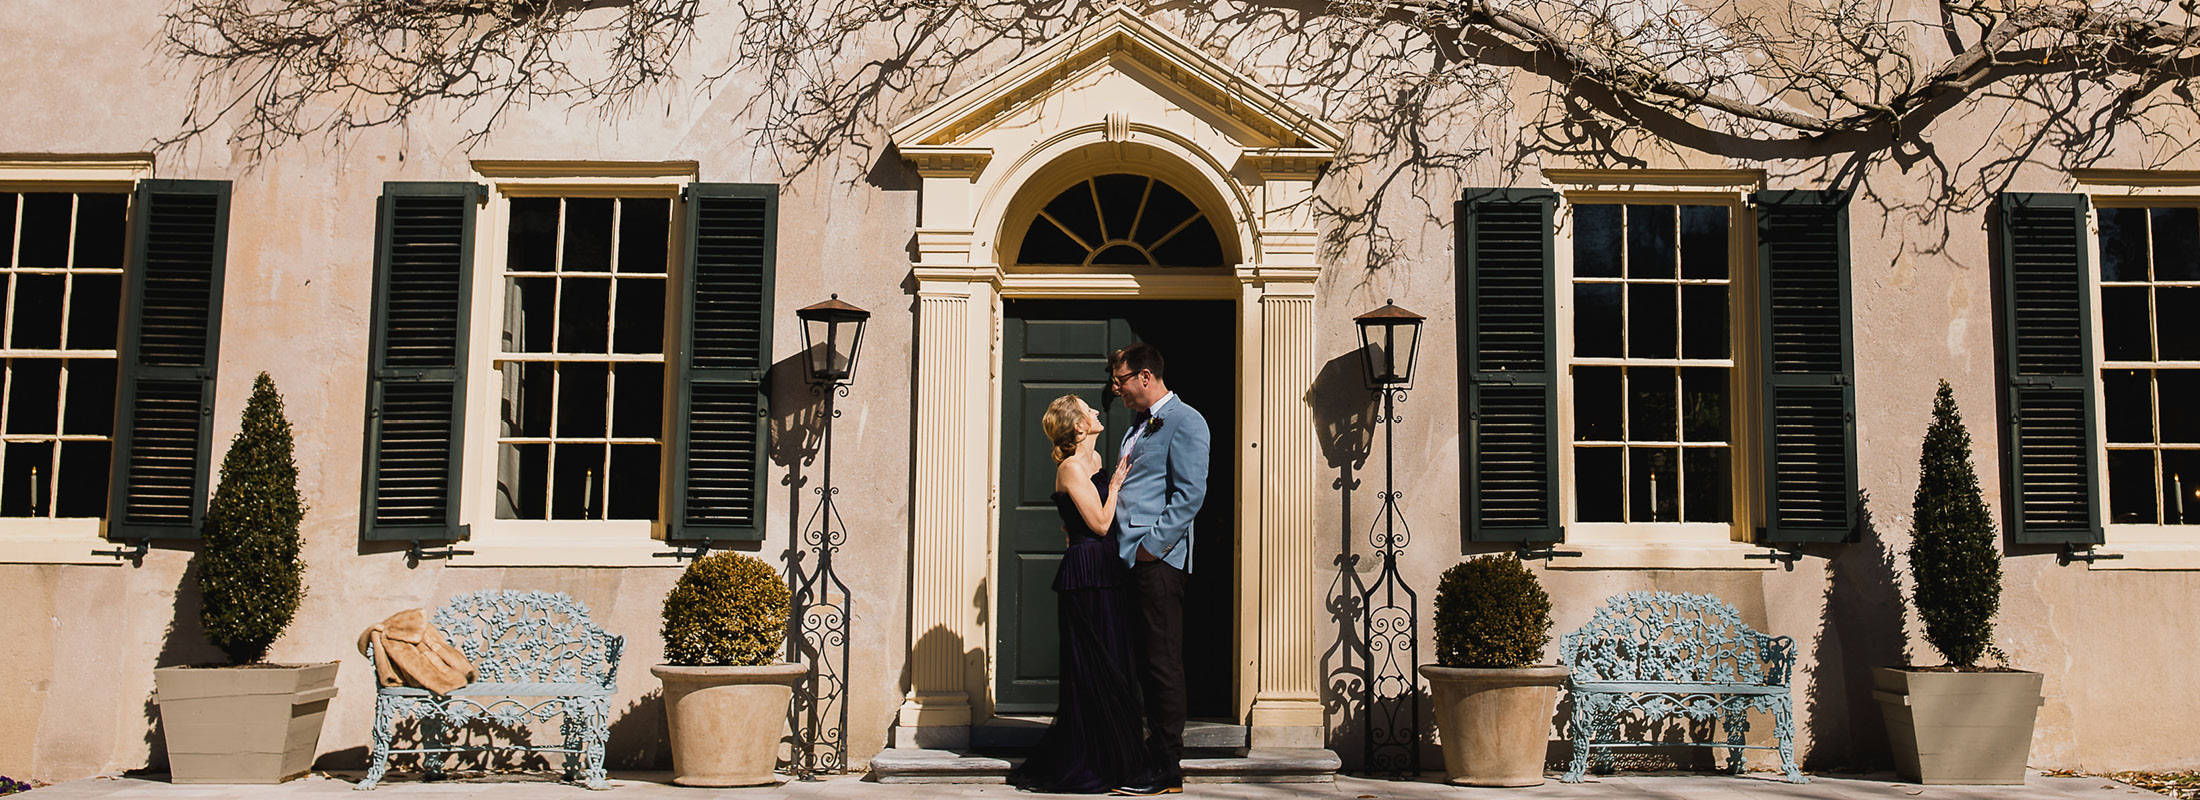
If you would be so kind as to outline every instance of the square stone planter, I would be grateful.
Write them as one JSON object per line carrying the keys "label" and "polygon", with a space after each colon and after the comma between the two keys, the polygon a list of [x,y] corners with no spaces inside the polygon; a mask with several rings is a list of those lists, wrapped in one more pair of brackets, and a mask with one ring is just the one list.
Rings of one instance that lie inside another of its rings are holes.
{"label": "square stone planter", "polygon": [[1921,784],[2022,785],[2026,780],[2025,770],[2038,709],[2043,702],[2041,674],[2030,672],[1927,672],[1888,668],[1874,668],[1875,697],[1879,700],[1899,774]]}
{"label": "square stone planter", "polygon": [[305,665],[263,665],[240,667],[170,667],[155,670],[156,692],[173,784],[274,784],[302,776],[311,769],[327,708],[338,690],[334,683],[339,663],[333,662]]}

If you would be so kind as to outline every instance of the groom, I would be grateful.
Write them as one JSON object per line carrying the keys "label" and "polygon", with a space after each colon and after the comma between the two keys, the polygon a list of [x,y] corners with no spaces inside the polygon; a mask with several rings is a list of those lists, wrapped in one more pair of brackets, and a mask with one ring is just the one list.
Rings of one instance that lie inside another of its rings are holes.
{"label": "groom", "polygon": [[1113,389],[1136,415],[1121,447],[1130,460],[1117,468],[1130,470],[1118,496],[1115,520],[1120,556],[1130,565],[1139,606],[1142,649],[1141,682],[1145,697],[1148,747],[1155,765],[1150,778],[1117,788],[1114,794],[1144,796],[1182,792],[1181,756],[1187,704],[1184,660],[1183,606],[1193,547],[1193,523],[1207,492],[1210,434],[1205,418],[1166,388],[1163,356],[1143,341],[1115,353],[1109,364]]}

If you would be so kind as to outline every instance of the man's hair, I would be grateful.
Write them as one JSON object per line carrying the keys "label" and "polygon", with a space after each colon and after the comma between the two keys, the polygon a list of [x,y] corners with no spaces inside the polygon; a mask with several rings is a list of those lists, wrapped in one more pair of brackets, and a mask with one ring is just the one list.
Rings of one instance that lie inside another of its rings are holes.
{"label": "man's hair", "polygon": [[1131,374],[1143,371],[1150,371],[1156,379],[1165,380],[1165,364],[1161,353],[1149,344],[1142,342],[1136,342],[1116,352],[1110,361],[1110,373],[1114,373],[1114,367],[1119,364],[1128,369]]}

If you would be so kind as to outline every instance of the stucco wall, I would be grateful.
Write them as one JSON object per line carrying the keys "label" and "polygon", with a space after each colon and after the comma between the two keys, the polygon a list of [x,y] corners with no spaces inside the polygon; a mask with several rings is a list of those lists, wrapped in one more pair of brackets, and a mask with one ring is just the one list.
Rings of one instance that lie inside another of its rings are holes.
{"label": "stucco wall", "polygon": [[[761,146],[761,76],[739,74],[705,91],[683,82],[609,116],[552,103],[509,109],[497,132],[467,149],[463,116],[428,112],[406,124],[293,143],[263,154],[228,148],[217,131],[189,147],[156,153],[156,176],[235,181],[216,418],[217,443],[228,441],[255,372],[268,370],[285,393],[304,482],[309,593],[296,624],[270,655],[278,661],[345,661],[321,747],[326,767],[361,763],[372,709],[369,670],[352,648],[358,631],[392,612],[483,587],[569,591],[628,642],[610,747],[614,766],[661,764],[664,757],[661,705],[645,668],[660,657],[658,606],[675,568],[507,568],[407,562],[402,552],[359,542],[358,515],[374,200],[385,180],[467,180],[469,159],[695,160],[703,181],[783,182],[774,352],[784,360],[798,349],[792,310],[835,293],[874,312],[858,381],[837,428],[836,475],[851,536],[840,560],[855,601],[850,740],[858,764],[882,747],[908,680],[909,487],[926,454],[912,452],[914,302],[908,276],[918,180],[885,144],[884,130],[909,112],[1010,59],[1017,47],[998,41],[901,89],[897,83],[812,152]],[[1509,77],[1510,108],[1456,96],[1447,114],[1410,123],[1417,151],[1368,114],[1366,95],[1303,83],[1302,44],[1265,23],[1186,22],[1173,10],[1157,20],[1351,132],[1355,152],[1319,183],[1324,230],[1337,234],[1317,296],[1319,378],[1311,393],[1317,425],[1339,419],[1359,403],[1352,318],[1392,297],[1429,317],[1420,379],[1399,426],[1395,458],[1415,539],[1405,575],[1428,602],[1438,573],[1462,554],[1489,550],[1461,536],[1451,201],[1463,186],[1539,186],[1542,167],[1766,168],[1769,188],[1810,188],[1850,175],[1859,447],[1871,521],[1860,543],[1809,547],[1791,570],[1587,570],[1541,567],[1561,632],[1583,623],[1603,596],[1634,588],[1714,592],[1742,607],[1745,620],[1803,643],[1796,702],[1808,760],[1822,765],[1883,759],[1867,668],[1930,654],[1900,608],[1902,559],[1917,451],[1936,379],[1951,381],[1971,427],[1990,506],[2001,510],[1988,222],[1994,190],[2070,191],[2069,166],[2155,166],[2130,121],[2112,123],[2121,143],[2083,160],[2054,147],[2028,149],[2039,110],[1993,97],[1934,119],[1917,145],[1889,154],[1819,145],[1780,148],[1658,141],[1656,131],[1601,132],[1590,147],[1560,147],[1541,120],[1540,78]],[[198,633],[188,547],[160,546],[139,565],[0,565],[0,743],[0,774],[50,781],[161,765],[152,695],[152,667],[217,659]],[[2015,666],[2047,673],[2047,697],[2031,757],[2034,766],[2112,769],[2200,766],[2186,731],[2200,708],[2200,683],[2186,679],[2200,639],[2200,574],[2059,567],[2051,551],[2012,552],[1997,639]],[[0,93],[0,152],[56,155],[141,152],[179,120],[190,74],[155,48],[161,2],[110,3],[94,16],[58,0],[18,3],[0,23],[0,72],[19,77]],[[1330,439],[1316,514],[1328,552],[1306,567],[1334,594],[1337,552],[1365,555],[1378,475],[1353,445]],[[783,564],[814,504],[812,469],[778,448],[770,509],[771,537],[756,552]],[[687,65],[691,76],[725,62],[733,10],[712,9]],[[1336,745],[1349,750],[1350,700],[1331,696]],[[885,36],[859,41],[846,70],[894,47]],[[808,402],[807,389],[782,378],[774,402],[790,410]],[[1339,667],[1332,624],[1316,631],[1324,672]],[[2200,169],[2185,155],[2167,165]]]}

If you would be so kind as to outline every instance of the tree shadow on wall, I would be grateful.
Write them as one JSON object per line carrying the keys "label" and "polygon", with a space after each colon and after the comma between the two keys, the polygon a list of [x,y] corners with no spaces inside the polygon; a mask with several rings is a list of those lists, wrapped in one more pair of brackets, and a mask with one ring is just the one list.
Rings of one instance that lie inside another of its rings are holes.
{"label": "tree shadow on wall", "polygon": [[1867,493],[1859,492],[1857,540],[1830,548],[1821,626],[1812,645],[1817,658],[1805,661],[1813,676],[1804,716],[1809,721],[1810,747],[1799,759],[1806,770],[1832,767],[1877,768],[1891,764],[1881,711],[1873,695],[1872,668],[1906,663],[1907,641],[1905,608],[1894,554],[1875,522]]}
{"label": "tree shadow on wall", "polygon": [[[179,578],[172,606],[172,617],[166,628],[161,648],[156,658],[155,667],[219,665],[227,662],[226,655],[207,641],[201,619],[202,602],[197,579],[196,546],[192,550],[193,556]],[[148,694],[142,704],[146,725],[147,763],[141,770],[129,770],[129,774],[164,774],[170,769],[165,735],[156,694]]]}
{"label": "tree shadow on wall", "polygon": [[1365,359],[1358,349],[1331,360],[1320,369],[1307,396],[1326,466],[1337,474],[1328,487],[1341,497],[1334,580],[1323,592],[1324,621],[1318,635],[1330,640],[1320,658],[1322,686],[1320,692],[1329,746],[1350,766],[1364,765],[1368,718],[1364,692],[1368,675],[1363,626],[1365,584],[1360,577],[1362,556],[1355,552],[1358,535],[1353,522],[1353,501],[1362,481],[1356,475],[1370,456],[1374,434],[1375,400],[1362,381]]}

